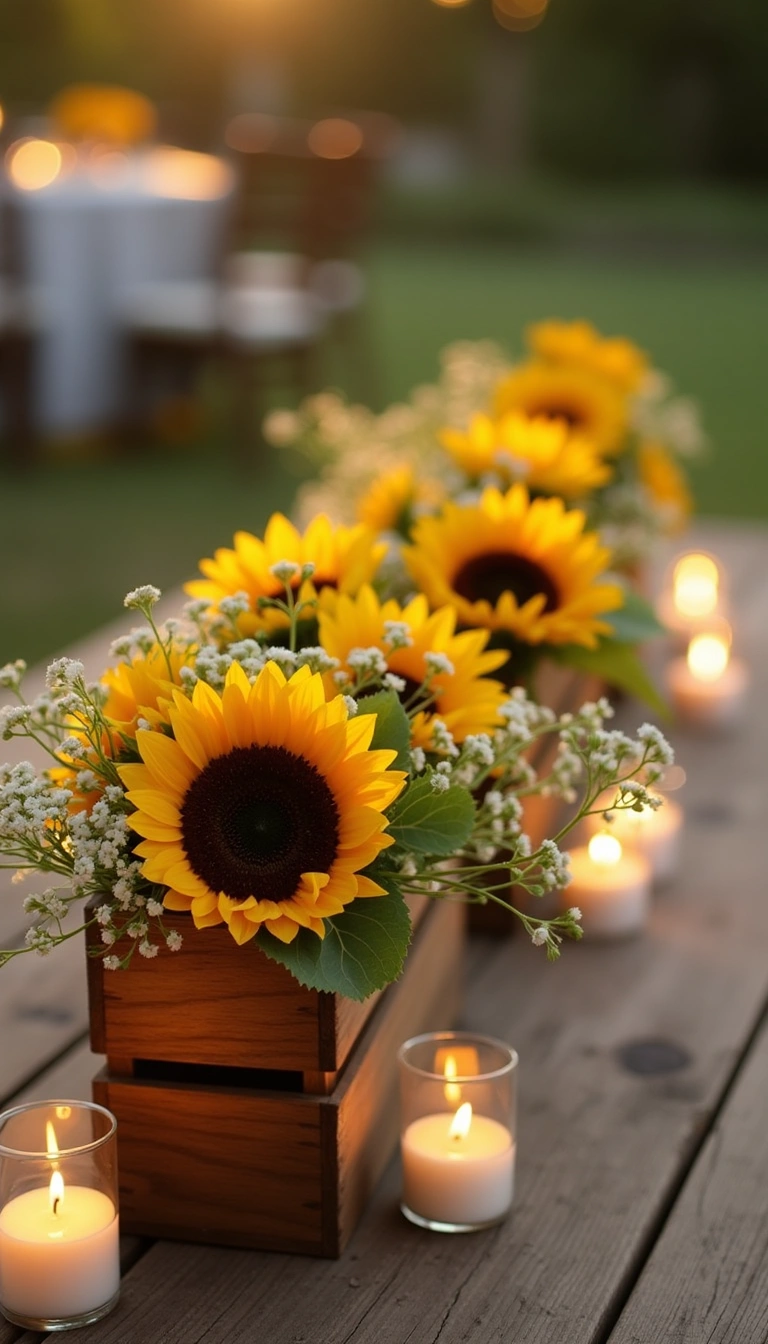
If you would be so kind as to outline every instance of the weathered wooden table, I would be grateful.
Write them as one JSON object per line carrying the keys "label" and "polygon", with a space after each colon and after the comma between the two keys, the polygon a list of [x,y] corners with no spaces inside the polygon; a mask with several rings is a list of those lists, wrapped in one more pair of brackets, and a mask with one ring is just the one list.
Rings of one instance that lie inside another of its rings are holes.
{"label": "weathered wooden table", "polygon": [[[559,965],[550,968],[525,940],[472,939],[463,1025],[508,1039],[521,1053],[518,1190],[512,1217],[499,1229],[468,1236],[442,1236],[416,1230],[398,1212],[399,1167],[394,1161],[348,1250],[338,1262],[174,1244],[126,1242],[123,1290],[118,1309],[88,1331],[91,1344],[190,1344],[262,1339],[270,1344],[456,1344],[467,1339],[484,1344],[764,1344],[768,1337],[768,930],[765,764],[768,754],[768,529],[706,525],[697,538],[721,555],[730,572],[737,646],[752,670],[749,716],[740,728],[713,739],[674,729],[670,734],[686,772],[684,858],[680,878],[656,897],[648,936],[627,944],[568,946]],[[0,1097],[4,1104],[51,1096],[88,1096],[95,1063],[87,1043],[83,949],[69,946],[49,960],[19,959],[0,978]],[[0,943],[22,930],[17,888],[0,901]],[[3,1322],[0,1344],[37,1339]],[[619,719],[633,728],[648,715],[628,704]],[[104,659],[98,640],[87,655],[94,670]]]}

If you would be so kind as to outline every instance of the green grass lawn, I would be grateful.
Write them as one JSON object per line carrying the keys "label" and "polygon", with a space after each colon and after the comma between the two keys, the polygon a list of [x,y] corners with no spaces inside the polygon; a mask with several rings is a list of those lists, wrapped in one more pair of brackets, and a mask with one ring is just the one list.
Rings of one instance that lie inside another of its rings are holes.
{"label": "green grass lawn", "polygon": [[[713,447],[707,461],[695,471],[695,486],[702,513],[768,519],[768,460],[764,440],[766,378],[762,367],[768,324],[768,262],[765,258],[712,260],[699,257],[637,261],[491,244],[480,245],[381,244],[371,256],[372,313],[381,401],[402,398],[414,384],[435,378],[439,347],[456,338],[495,338],[516,352],[525,323],[545,316],[587,317],[607,333],[625,333],[646,348],[682,391],[698,397]],[[227,452],[225,429],[214,425],[203,441],[188,447],[85,462],[52,459],[24,479],[0,472],[0,662],[13,657],[41,658],[119,612],[125,590],[151,581],[166,587],[194,574],[199,557],[228,542],[236,527],[258,530],[274,507],[289,508],[295,482],[278,462],[249,480],[239,476]],[[328,378],[343,386],[346,374],[341,351],[332,350],[327,361]]]}

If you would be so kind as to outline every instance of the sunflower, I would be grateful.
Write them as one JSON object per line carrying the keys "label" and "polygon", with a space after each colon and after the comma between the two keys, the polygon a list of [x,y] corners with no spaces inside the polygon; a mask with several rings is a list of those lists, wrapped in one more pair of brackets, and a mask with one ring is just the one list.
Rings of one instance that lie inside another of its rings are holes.
{"label": "sunflower", "polygon": [[319,515],[310,522],[303,536],[283,514],[275,513],[268,521],[263,540],[243,531],[234,534],[234,549],[220,548],[213,558],[200,561],[200,569],[207,578],[186,583],[184,590],[193,597],[208,600],[214,611],[223,598],[244,591],[250,599],[251,610],[238,617],[238,631],[244,638],[262,630],[277,630],[288,626],[288,617],[273,608],[258,611],[258,599],[262,597],[284,597],[285,586],[272,572],[272,566],[286,560],[301,566],[310,562],[316,567],[312,579],[300,584],[298,574],[293,586],[300,601],[312,601],[325,586],[347,592],[356,592],[361,584],[372,579],[386,551],[386,542],[376,542],[373,532],[364,526],[334,527],[326,515]]}
{"label": "sunflower", "polygon": [[605,484],[613,473],[589,440],[571,432],[567,422],[540,417],[531,418],[516,411],[495,419],[483,414],[474,415],[466,432],[447,428],[440,434],[440,440],[453,459],[473,481],[495,472],[508,485],[519,479],[534,492],[572,498],[583,496]]}
{"label": "sunflower", "polygon": [[377,532],[398,532],[408,537],[416,513],[424,509],[430,509],[439,505],[445,495],[445,488],[440,482],[430,478],[418,476],[410,464],[404,463],[376,477],[357,503],[357,517],[361,523]]}
{"label": "sunflower", "polygon": [[[174,691],[181,685],[180,669],[191,663],[196,652],[195,647],[172,646],[166,651],[156,642],[147,652],[107,670],[100,682],[107,695],[102,711],[109,728],[101,734],[101,750],[107,758],[117,758],[128,746],[127,740],[135,737],[139,720],[145,720],[155,728],[164,722],[164,709],[172,699]],[[73,718],[70,736],[83,742],[82,757],[61,757],[72,764],[50,770],[50,776],[73,792],[72,811],[90,810],[103,791],[104,781],[96,789],[83,791],[77,787],[76,778],[80,770],[93,767],[97,760],[93,747],[79,727],[77,718]]]}
{"label": "sunflower", "polygon": [[585,516],[580,510],[567,510],[559,498],[532,500],[523,485],[515,485],[505,494],[489,486],[475,505],[446,504],[440,517],[421,519],[414,530],[414,545],[404,551],[407,567],[434,608],[452,604],[461,624],[506,632],[527,644],[577,644],[594,648],[599,634],[611,632],[601,615],[622,605],[622,590],[618,585],[600,580],[611,557],[596,533],[584,531]]}
{"label": "sunflower", "polygon": [[497,386],[494,402],[494,412],[498,417],[517,411],[531,418],[544,417],[548,419],[564,421],[571,429],[589,439],[599,452],[610,455],[621,451],[627,428],[626,397],[608,382],[590,369],[534,361],[515,367]]}
{"label": "sunflower", "polygon": [[119,773],[135,810],[129,824],[143,839],[136,849],[144,877],[167,888],[164,903],[169,909],[190,911],[198,929],[225,922],[237,943],[245,943],[263,927],[285,943],[292,942],[302,927],[324,937],[324,919],[338,914],[355,898],[387,894],[362,871],[391,843],[384,811],[400,793],[406,774],[388,769],[396,752],[370,749],[376,716],[362,714],[350,720],[343,696],[326,701],[322,678],[303,667],[290,680],[270,661],[252,686],[239,664],[232,664],[221,695],[199,681],[190,700],[177,690],[168,715],[172,736],[139,730],[136,741],[143,763],[120,766]]}
{"label": "sunflower", "polygon": [[[411,720],[411,744],[427,748],[431,745],[432,721],[436,712],[458,742],[469,734],[485,732],[498,723],[497,712],[505,693],[502,683],[488,679],[487,675],[507,662],[508,654],[505,650],[486,651],[489,631],[472,629],[456,635],[456,612],[447,606],[430,615],[426,596],[419,594],[403,607],[394,599],[381,603],[371,587],[365,585],[354,599],[340,594],[320,616],[320,640],[327,652],[338,659],[345,670],[351,672],[346,659],[353,648],[379,647],[385,655],[390,672],[404,679],[406,687],[402,695],[406,703],[427,676],[426,653],[444,653],[454,671],[436,673],[431,681],[437,703],[419,711]],[[407,647],[392,649],[386,638],[386,622],[403,622],[409,627],[412,643]],[[326,678],[327,689],[335,688],[331,675]]]}
{"label": "sunflower", "polygon": [[638,466],[640,481],[662,518],[665,529],[672,533],[683,529],[692,511],[693,500],[683,473],[666,448],[660,443],[648,441],[641,444],[638,454]]}
{"label": "sunflower", "polygon": [[551,320],[538,323],[528,328],[526,334],[528,345],[537,358],[559,365],[569,365],[592,371],[617,387],[621,392],[631,394],[637,391],[648,370],[648,359],[644,352],[625,337],[604,337],[587,321],[566,322]]}

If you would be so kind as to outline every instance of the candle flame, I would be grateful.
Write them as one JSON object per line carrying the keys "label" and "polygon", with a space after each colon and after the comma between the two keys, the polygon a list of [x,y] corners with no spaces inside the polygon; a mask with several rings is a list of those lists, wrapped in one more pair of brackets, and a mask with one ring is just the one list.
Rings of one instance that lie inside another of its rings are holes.
{"label": "candle flame", "polygon": [[51,1211],[55,1215],[60,1213],[62,1204],[64,1199],[64,1180],[60,1171],[54,1170],[51,1177],[49,1188],[49,1199]]}
{"label": "candle flame", "polygon": [[58,176],[61,170],[63,161],[60,148],[54,143],[44,140],[32,138],[27,138],[14,143],[7,152],[6,165],[11,180],[18,189],[32,191],[41,189],[51,184]]}
{"label": "candle flame", "polygon": [[723,635],[711,633],[703,633],[694,637],[689,644],[687,655],[687,661],[690,672],[698,680],[704,682],[714,682],[722,676],[728,664],[730,655],[728,638]]}
{"label": "candle flame", "polygon": [[718,606],[720,577],[718,567],[712,558],[706,554],[692,553],[681,558],[676,565],[673,574],[674,607],[685,617],[699,619],[714,613]]}
{"label": "candle flame", "polygon": [[455,1140],[459,1140],[466,1137],[470,1131],[472,1120],[472,1106],[470,1102],[464,1102],[457,1110],[451,1122],[449,1129],[450,1137]]}
{"label": "candle flame", "polygon": [[590,859],[597,864],[608,866],[617,864],[622,856],[622,846],[617,837],[605,831],[600,831],[591,838],[588,845],[588,851]]}

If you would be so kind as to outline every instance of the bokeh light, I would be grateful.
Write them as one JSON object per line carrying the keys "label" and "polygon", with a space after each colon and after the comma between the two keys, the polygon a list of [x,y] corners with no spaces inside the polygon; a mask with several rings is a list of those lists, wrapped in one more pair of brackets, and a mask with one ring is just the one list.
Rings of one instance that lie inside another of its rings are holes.
{"label": "bokeh light", "polygon": [[276,117],[263,113],[244,113],[231,118],[225,130],[225,142],[229,148],[241,153],[264,153],[272,147],[279,135],[279,124]]}
{"label": "bokeh light", "polygon": [[62,154],[60,148],[51,141],[34,138],[26,138],[11,145],[6,155],[6,166],[11,182],[19,189],[27,191],[39,190],[51,184],[58,176],[62,167]]}
{"label": "bokeh light", "polygon": [[317,157],[328,159],[342,159],[354,156],[363,147],[364,137],[361,128],[354,122],[341,118],[327,118],[314,124],[308,133],[307,142],[310,149]]}
{"label": "bokeh light", "polygon": [[232,188],[232,173],[230,168],[221,160],[212,155],[175,148],[171,146],[157,146],[148,155],[146,167],[146,181],[148,190],[156,195],[190,200],[218,199]]}
{"label": "bokeh light", "polygon": [[495,18],[500,25],[510,31],[528,31],[538,26],[542,21],[548,8],[549,0],[493,0],[493,10]]}

